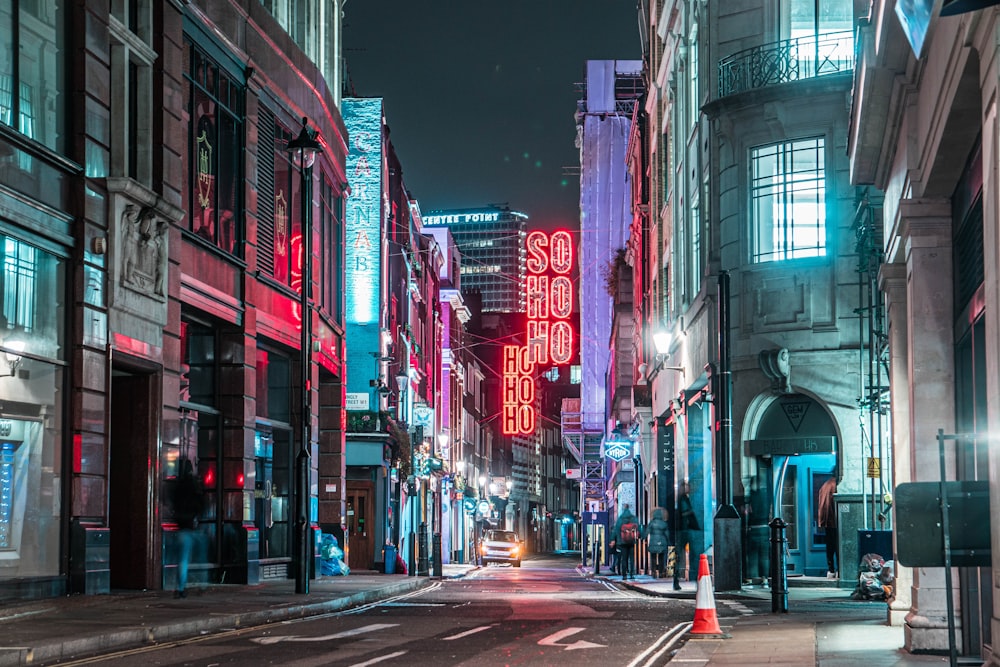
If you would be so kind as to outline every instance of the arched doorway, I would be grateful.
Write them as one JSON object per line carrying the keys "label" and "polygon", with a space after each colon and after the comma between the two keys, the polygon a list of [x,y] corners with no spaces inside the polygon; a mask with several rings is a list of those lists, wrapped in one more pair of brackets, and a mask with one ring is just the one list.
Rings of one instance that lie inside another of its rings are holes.
{"label": "arched doorway", "polygon": [[[748,552],[768,554],[768,532],[765,525],[772,518],[780,515],[786,524],[788,575],[825,576],[827,572],[826,550],[827,532],[818,525],[819,488],[830,478],[840,480],[836,425],[823,405],[805,394],[786,394],[761,404],[753,438],[746,441],[746,450],[756,465],[750,465],[749,506],[757,509],[748,520]],[[761,576],[765,576],[766,568],[759,568]]]}

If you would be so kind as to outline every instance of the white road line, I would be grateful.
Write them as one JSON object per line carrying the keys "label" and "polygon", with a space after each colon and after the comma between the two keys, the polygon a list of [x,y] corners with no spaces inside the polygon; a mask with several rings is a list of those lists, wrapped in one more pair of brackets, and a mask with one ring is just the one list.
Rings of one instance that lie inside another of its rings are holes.
{"label": "white road line", "polygon": [[404,655],[408,652],[406,651],[398,651],[391,654],[377,657],[362,663],[357,663],[351,667],[365,667],[376,664],[383,661]]}
{"label": "white road line", "polygon": [[692,626],[692,622],[685,622],[670,629],[662,635],[650,646],[629,663],[627,667],[649,666],[657,664],[657,660],[667,651],[671,649],[680,639],[687,630]]}
{"label": "white road line", "polygon": [[393,627],[397,627],[398,624],[372,624],[329,635],[317,636],[299,636],[295,635],[285,636],[268,636],[251,638],[252,642],[264,645],[269,645],[281,642],[321,642],[350,637]]}
{"label": "white road line", "polygon": [[455,635],[443,638],[443,641],[447,641],[459,639],[497,626],[498,624],[493,623],[489,625],[476,627],[465,631]]}

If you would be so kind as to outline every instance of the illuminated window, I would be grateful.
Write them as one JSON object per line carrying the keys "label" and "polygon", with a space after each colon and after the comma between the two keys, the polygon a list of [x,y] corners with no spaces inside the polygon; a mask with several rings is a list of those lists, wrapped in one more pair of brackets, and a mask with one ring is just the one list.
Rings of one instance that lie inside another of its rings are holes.
{"label": "illuminated window", "polygon": [[31,246],[9,237],[5,237],[3,249],[3,317],[8,328],[21,328],[26,332],[32,332],[35,327],[35,317],[37,300],[36,289],[38,278],[38,250]]}
{"label": "illuminated window", "polygon": [[64,2],[13,2],[6,0],[0,3],[0,122],[54,150],[63,151],[66,142],[65,121],[66,24]]}
{"label": "illuminated window", "polygon": [[751,260],[758,263],[800,258],[824,256],[826,252],[824,144],[822,136],[755,148],[751,152],[751,167],[752,237]]}
{"label": "illuminated window", "polygon": [[189,129],[191,164],[189,229],[204,240],[233,255],[239,254],[242,239],[240,226],[242,193],[241,182],[243,151],[243,115],[244,83],[237,80],[197,46],[189,41],[185,76],[190,86]]}

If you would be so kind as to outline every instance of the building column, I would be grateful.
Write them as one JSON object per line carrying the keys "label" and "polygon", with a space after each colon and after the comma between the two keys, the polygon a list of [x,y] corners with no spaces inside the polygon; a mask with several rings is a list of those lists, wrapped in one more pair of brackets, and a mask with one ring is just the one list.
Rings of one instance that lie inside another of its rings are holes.
{"label": "building column", "polygon": [[[906,265],[899,263],[883,265],[880,270],[879,282],[881,291],[885,294],[890,359],[889,366],[890,401],[892,418],[892,478],[895,485],[913,481],[910,445],[910,410],[908,386],[908,322]],[[888,623],[894,626],[903,625],[912,605],[913,569],[900,564],[897,559],[895,563],[895,595],[888,607]]]}
{"label": "building column", "polygon": [[[909,406],[909,443],[900,443],[910,456],[908,478],[914,481],[940,481],[940,459],[937,438],[938,428],[951,433],[954,428],[954,339],[953,274],[950,202],[944,201],[905,201],[900,203],[906,264],[906,302],[907,306],[906,361],[909,377],[903,380]],[[948,619],[944,568],[912,569],[911,606],[904,625],[904,646],[911,652],[939,652],[948,650]],[[947,479],[955,479],[954,442],[946,443]],[[961,612],[957,591],[953,591],[956,624],[960,622]]]}

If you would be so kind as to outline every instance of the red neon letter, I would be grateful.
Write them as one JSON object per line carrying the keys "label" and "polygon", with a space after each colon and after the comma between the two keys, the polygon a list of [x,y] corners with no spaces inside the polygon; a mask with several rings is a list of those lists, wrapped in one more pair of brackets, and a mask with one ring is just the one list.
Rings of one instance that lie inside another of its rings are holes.
{"label": "red neon letter", "polygon": [[527,271],[534,273],[540,273],[545,271],[548,266],[548,258],[544,250],[548,245],[548,238],[543,231],[533,231],[528,234],[526,241],[526,247],[528,256],[527,263]]}

